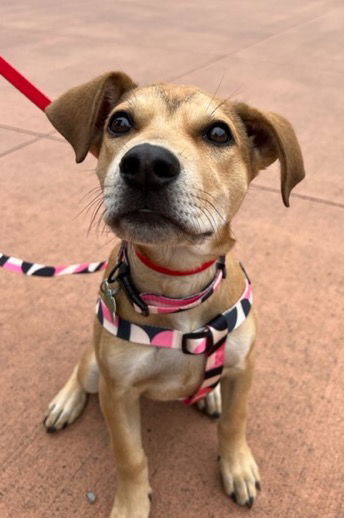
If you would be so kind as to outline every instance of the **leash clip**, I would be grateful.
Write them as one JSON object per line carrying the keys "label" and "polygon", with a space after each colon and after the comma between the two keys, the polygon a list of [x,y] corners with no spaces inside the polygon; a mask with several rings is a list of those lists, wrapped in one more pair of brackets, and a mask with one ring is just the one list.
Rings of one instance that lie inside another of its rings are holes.
{"label": "leash clip", "polygon": [[[111,312],[113,306],[116,310],[116,303],[114,297],[121,287],[122,288],[131,304],[135,304],[144,316],[148,316],[149,312],[147,304],[142,299],[137,289],[133,283],[130,276],[130,268],[127,262],[120,260],[110,273],[107,280],[103,281],[102,285],[103,287],[102,291],[104,294],[104,301]],[[118,282],[118,287],[114,289],[110,288],[109,284],[115,283],[113,282]]]}
{"label": "leash clip", "polygon": [[139,292],[133,282],[130,275],[130,268],[128,263],[122,262],[119,265],[116,279],[119,283],[121,287],[125,292],[128,299],[132,305],[136,305],[141,311],[142,315],[147,316],[149,315],[149,310],[147,305],[141,297]]}

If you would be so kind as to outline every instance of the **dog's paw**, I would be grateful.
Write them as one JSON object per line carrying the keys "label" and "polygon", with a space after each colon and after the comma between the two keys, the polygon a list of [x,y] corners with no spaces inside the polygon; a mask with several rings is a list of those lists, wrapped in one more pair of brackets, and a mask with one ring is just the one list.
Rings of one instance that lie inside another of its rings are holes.
{"label": "dog's paw", "polygon": [[87,393],[79,386],[72,387],[67,384],[58,393],[51,402],[46,413],[43,423],[46,428],[47,432],[52,433],[62,429],[73,422],[80,414],[84,408],[87,400]]}
{"label": "dog's paw", "polygon": [[114,505],[110,514],[110,518],[148,518],[150,513],[151,491],[140,495],[138,491],[137,495],[133,490],[130,494],[130,499],[126,498],[121,498],[121,495],[116,495]]}
{"label": "dog's paw", "polygon": [[221,413],[221,395],[220,384],[218,384],[206,397],[197,402],[197,406],[199,410],[211,417],[216,418],[220,417]]}
{"label": "dog's paw", "polygon": [[229,496],[239,505],[251,508],[256,498],[257,493],[260,489],[260,479],[258,467],[248,446],[246,445],[228,455],[221,455],[220,461],[222,477],[225,492]]}

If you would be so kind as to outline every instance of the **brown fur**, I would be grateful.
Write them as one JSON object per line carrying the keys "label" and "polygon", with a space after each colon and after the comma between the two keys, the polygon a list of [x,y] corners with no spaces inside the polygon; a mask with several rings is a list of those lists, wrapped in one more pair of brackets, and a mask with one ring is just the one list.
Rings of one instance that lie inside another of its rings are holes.
{"label": "brown fur", "polygon": [[[214,98],[195,87],[161,84],[140,88],[125,74],[113,72],[68,91],[48,107],[47,114],[53,124],[73,146],[79,163],[90,150],[98,157],[97,175],[104,192],[106,208],[105,221],[119,236],[130,241],[129,254],[133,280],[139,289],[177,297],[189,295],[203,288],[214,275],[214,268],[182,279],[155,273],[141,263],[133,252],[134,245],[155,262],[176,269],[191,268],[222,254],[226,255],[228,275],[219,288],[205,303],[184,313],[144,317],[136,313],[122,292],[117,297],[119,315],[131,321],[179,329],[185,333],[196,329],[235,303],[242,292],[244,284],[243,273],[232,251],[234,242],[231,236],[230,225],[244,198],[250,181],[264,168],[279,158],[281,166],[281,190],[284,203],[288,206],[290,191],[304,176],[301,152],[292,127],[284,118],[276,114],[261,112],[244,104]],[[160,400],[169,400],[188,396],[196,390],[202,379],[204,358],[172,350],[163,350],[127,342],[110,335],[95,321],[94,349],[86,351],[64,388],[56,396],[49,407],[45,423],[49,431],[58,430],[76,418],[84,406],[86,393],[99,391],[101,407],[110,432],[118,476],[118,486],[111,517],[141,518],[148,517],[150,506],[147,461],[142,446],[140,432],[139,403],[141,395]],[[218,427],[222,477],[225,491],[241,505],[252,506],[259,484],[259,471],[245,439],[247,399],[253,371],[255,327],[253,311],[248,318],[229,338],[237,347],[227,345],[224,375],[221,382],[222,412]],[[126,212],[129,206],[141,210],[140,201],[120,181],[118,165],[121,157],[132,147],[146,142],[165,147],[177,156],[182,166],[180,178],[164,192],[164,197],[151,195],[149,204],[164,222],[130,224]],[[229,125],[235,142],[225,147],[214,146],[204,138],[205,127],[217,120]],[[112,113],[120,110],[129,112],[135,120],[135,127],[129,133],[115,138],[104,129]],[[202,408],[212,413],[218,410],[219,401],[208,397]],[[115,263],[117,252],[116,248],[111,255],[106,276]]]}

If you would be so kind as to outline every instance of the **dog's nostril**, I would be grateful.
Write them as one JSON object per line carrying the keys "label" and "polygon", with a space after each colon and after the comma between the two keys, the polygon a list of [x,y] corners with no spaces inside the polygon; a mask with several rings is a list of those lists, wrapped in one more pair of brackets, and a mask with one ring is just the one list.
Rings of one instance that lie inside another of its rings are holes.
{"label": "dog's nostril", "polygon": [[140,161],[138,157],[134,156],[127,156],[126,158],[121,161],[121,165],[120,166],[122,175],[123,174],[129,176],[134,176],[139,169],[140,167]]}
{"label": "dog's nostril", "polygon": [[159,159],[154,162],[154,174],[161,178],[170,179],[168,178],[173,178],[176,174],[174,165],[168,162]]}

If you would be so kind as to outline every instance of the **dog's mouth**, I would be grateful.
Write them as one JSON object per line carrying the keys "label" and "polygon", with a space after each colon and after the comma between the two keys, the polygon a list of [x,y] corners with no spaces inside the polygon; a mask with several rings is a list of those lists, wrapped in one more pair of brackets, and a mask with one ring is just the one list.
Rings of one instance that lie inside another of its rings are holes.
{"label": "dog's mouth", "polygon": [[152,209],[146,208],[141,208],[106,217],[106,222],[118,237],[128,240],[145,243],[159,243],[167,241],[184,240],[196,242],[201,241],[210,236],[212,232],[197,233],[196,229],[187,221],[180,221],[174,217]]}
{"label": "dog's mouth", "polygon": [[126,223],[132,223],[138,225],[148,225],[152,227],[152,228],[167,225],[172,225],[178,228],[181,226],[171,218],[159,212],[146,208],[141,209],[130,211],[121,215],[117,220],[125,220]]}

